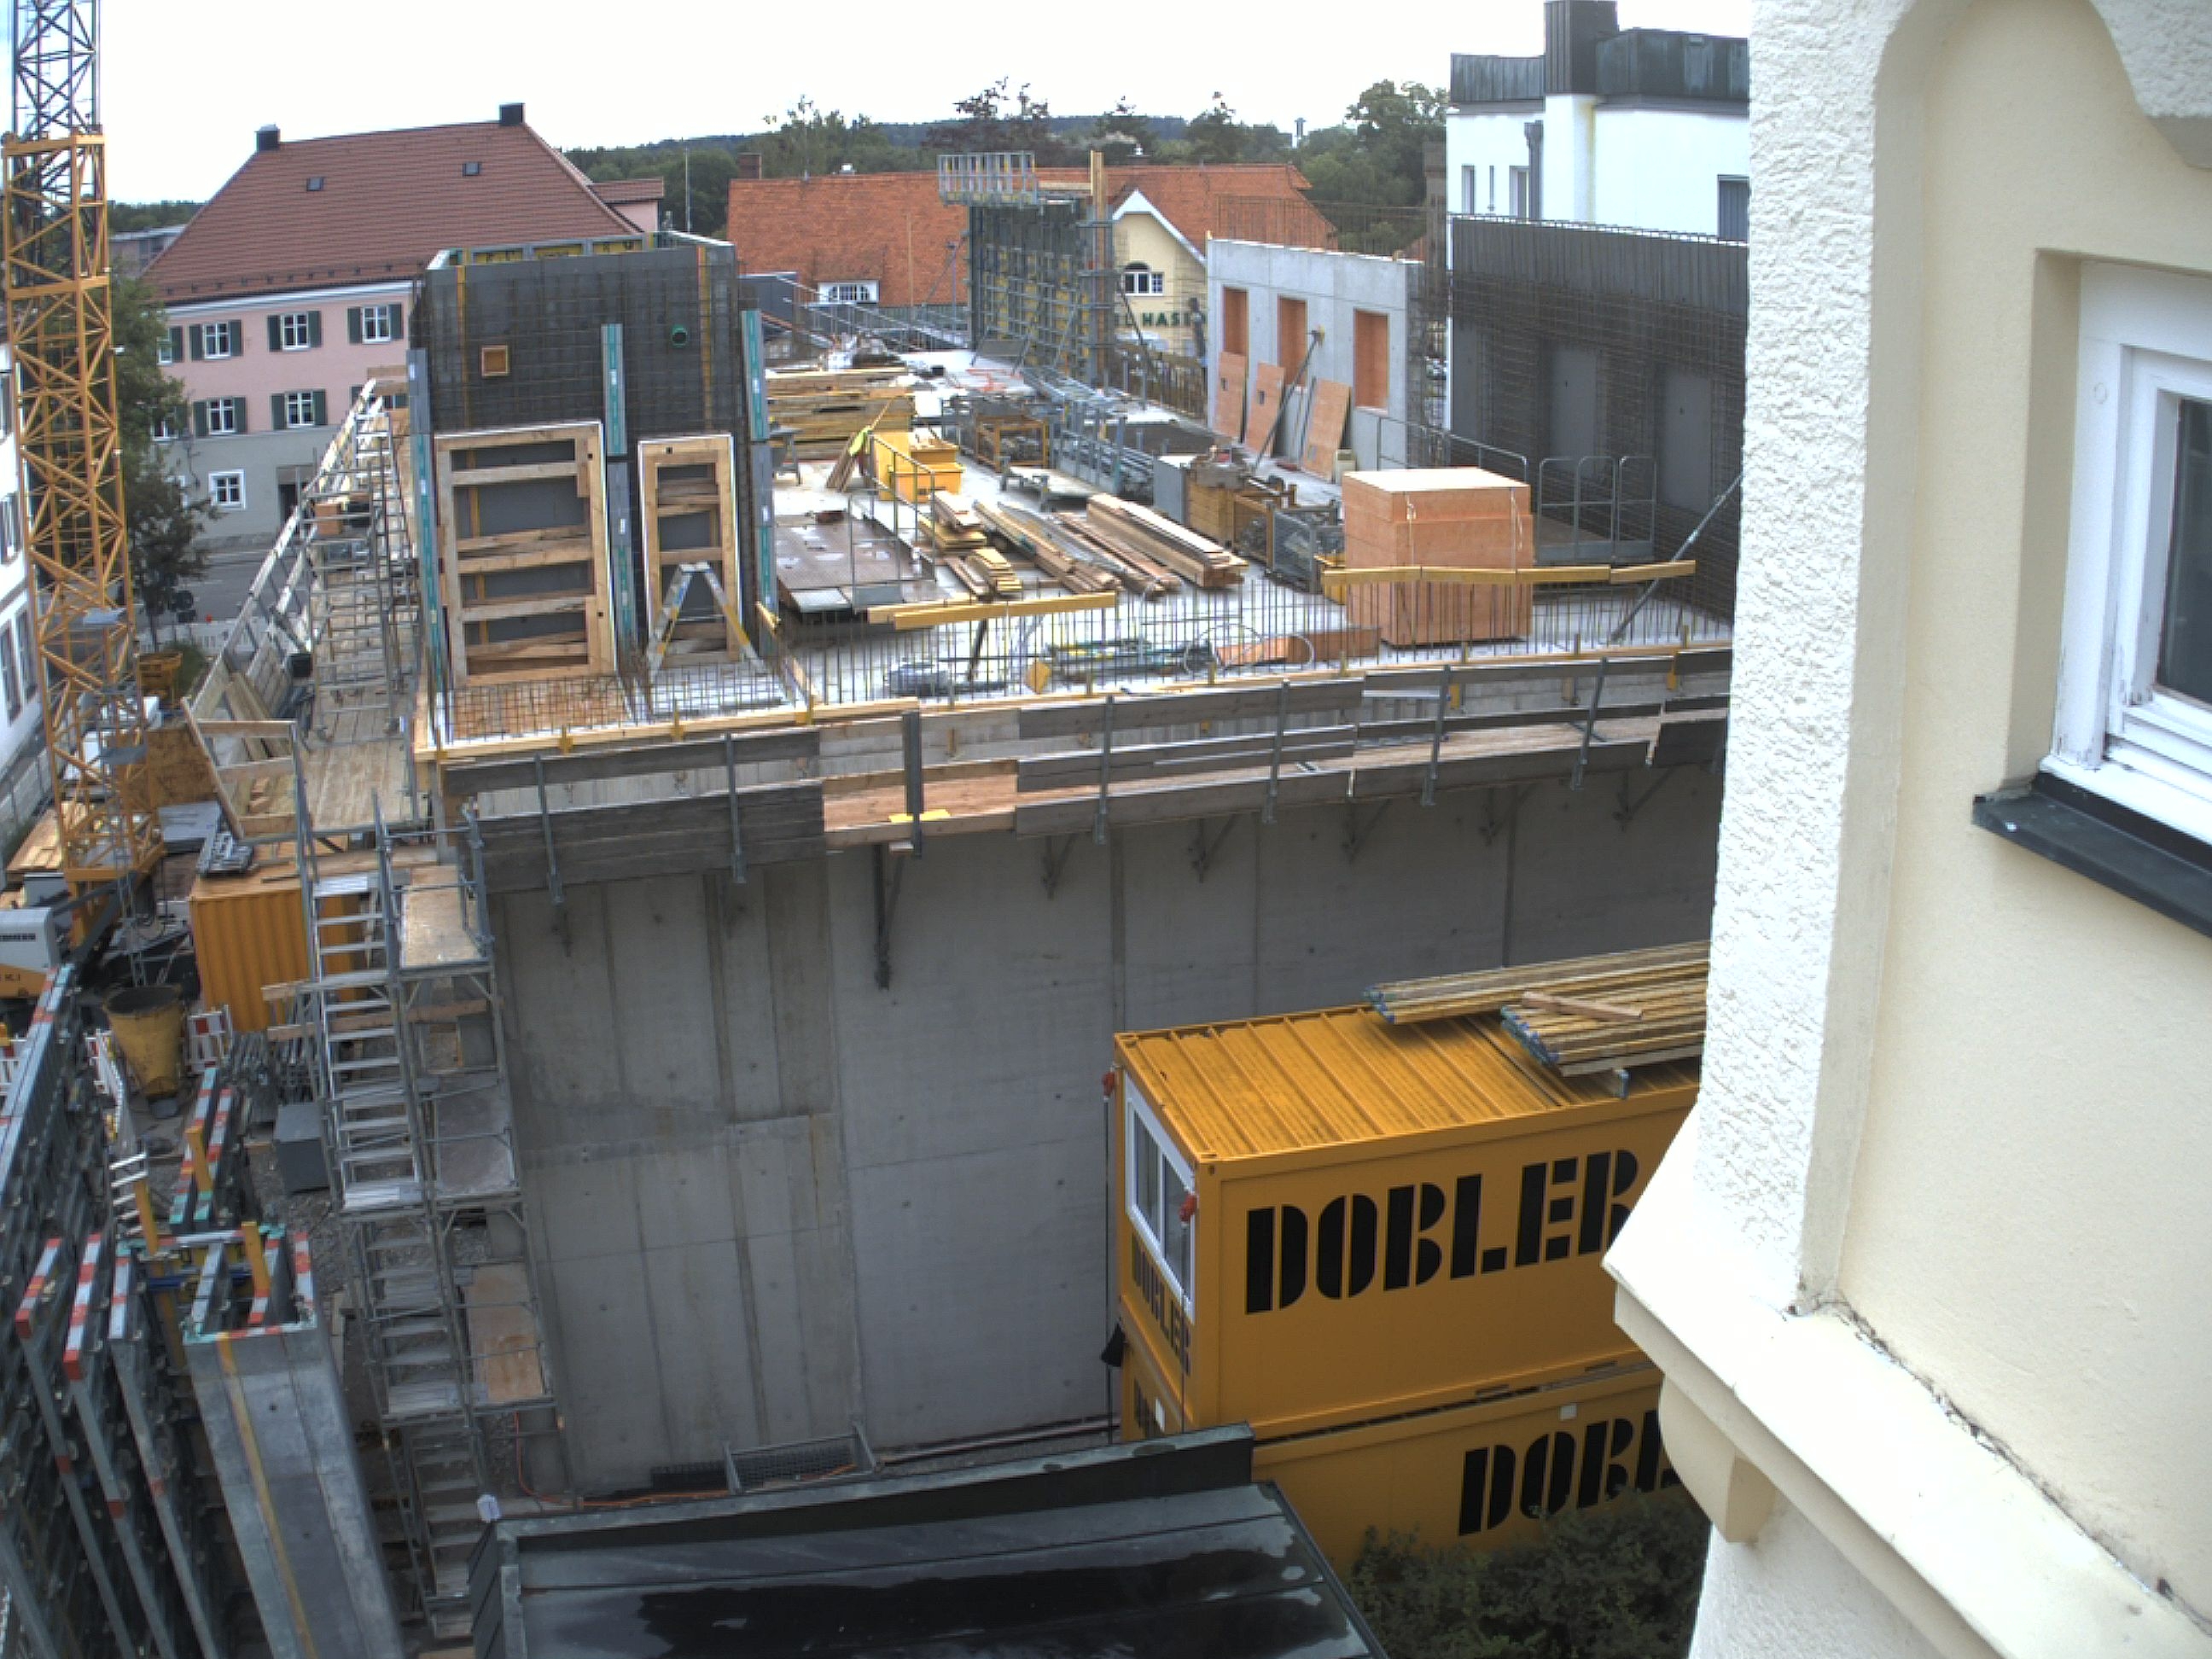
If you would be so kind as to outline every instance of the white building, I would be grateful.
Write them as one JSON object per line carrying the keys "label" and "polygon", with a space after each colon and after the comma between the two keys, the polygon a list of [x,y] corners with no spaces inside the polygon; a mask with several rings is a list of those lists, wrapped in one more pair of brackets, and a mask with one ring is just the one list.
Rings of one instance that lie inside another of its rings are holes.
{"label": "white building", "polygon": [[7,833],[15,821],[15,805],[29,804],[38,793],[39,785],[21,780],[26,768],[45,765],[30,578],[16,436],[16,404],[11,350],[0,345],[0,836]]}
{"label": "white building", "polygon": [[1546,52],[1530,58],[1453,54],[1446,129],[1446,185],[1450,209],[1457,213],[1550,219],[1742,239],[1749,194],[1748,46],[1746,40],[1650,29],[1620,30],[1613,0],[1548,0],[1545,7]]}
{"label": "white building", "polygon": [[2203,1193],[2212,1138],[2212,7],[2154,0],[1771,0],[1761,7],[1741,596],[1703,1098],[1611,1255],[1621,1324],[1666,1370],[1665,1435],[1677,1470],[1717,1523],[1694,1651],[1706,1659],[2212,1656],[2212,1346]]}

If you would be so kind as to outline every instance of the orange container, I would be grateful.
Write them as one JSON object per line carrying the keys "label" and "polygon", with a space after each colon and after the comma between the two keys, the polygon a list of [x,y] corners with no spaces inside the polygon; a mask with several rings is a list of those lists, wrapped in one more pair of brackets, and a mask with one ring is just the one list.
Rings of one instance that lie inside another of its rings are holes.
{"label": "orange container", "polygon": [[299,879],[289,851],[280,849],[272,854],[267,851],[253,870],[240,877],[198,876],[191,892],[189,908],[203,995],[209,1006],[228,1006],[234,1030],[260,1031],[271,1024],[271,1011],[263,994],[264,987],[299,982],[310,975]]}

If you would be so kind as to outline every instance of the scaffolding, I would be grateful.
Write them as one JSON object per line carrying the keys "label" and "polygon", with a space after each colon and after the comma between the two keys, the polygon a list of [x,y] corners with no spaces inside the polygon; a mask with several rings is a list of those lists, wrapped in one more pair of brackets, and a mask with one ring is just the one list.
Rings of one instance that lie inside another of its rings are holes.
{"label": "scaffolding", "polygon": [[331,854],[301,817],[295,840],[313,978],[301,988],[294,1026],[311,1032],[337,1221],[343,1241],[359,1344],[375,1401],[420,1608],[441,1634],[455,1633],[465,1613],[468,1559],[483,1525],[477,1498],[504,1485],[491,1441],[552,1428],[552,1389],[542,1345],[515,1149],[481,852],[471,820],[456,831],[394,830],[378,816],[367,849]]}
{"label": "scaffolding", "polygon": [[325,742],[399,732],[411,716],[412,665],[420,602],[390,414],[377,387],[353,404],[301,500],[299,522],[313,567],[315,728]]}

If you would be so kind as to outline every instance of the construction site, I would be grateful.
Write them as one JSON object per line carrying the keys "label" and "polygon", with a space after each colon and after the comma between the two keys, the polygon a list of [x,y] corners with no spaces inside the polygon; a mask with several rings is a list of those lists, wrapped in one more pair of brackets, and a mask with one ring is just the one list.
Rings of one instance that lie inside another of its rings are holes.
{"label": "construction site", "polygon": [[[1729,685],[1735,546],[1692,514],[1661,523],[1601,467],[1470,447],[1413,415],[1400,469],[1343,465],[1346,398],[1301,373],[1267,398],[1128,386],[1103,187],[1042,181],[1025,155],[945,157],[939,189],[970,215],[971,319],[963,338],[842,304],[833,330],[763,314],[732,246],[661,231],[623,251],[450,248],[420,275],[389,369],[362,386],[197,687],[139,653],[120,516],[89,9],[19,4],[7,257],[56,809],[9,866],[10,902],[36,922],[0,1120],[0,1657],[396,1655],[447,1644],[582,1653],[588,1626],[625,1653],[714,1651],[715,1621],[751,1607],[799,1651],[778,1552],[822,1529],[818,1590],[900,1559],[900,1528],[982,1558],[1010,1515],[1063,1570],[1122,1537],[1170,1561],[1167,1504],[1316,1588],[1308,1627],[1206,1626],[1208,1589],[1155,1609],[1209,1652],[1381,1652],[1335,1583],[1369,1526],[1494,1542],[1562,1510],[1667,1485],[1653,1373],[1615,1327],[1598,1259],[1695,1095]],[[697,1605],[630,1612],[640,1550],[695,1563]],[[1442,356],[1449,276],[1431,274],[1406,349],[1425,386]]]}

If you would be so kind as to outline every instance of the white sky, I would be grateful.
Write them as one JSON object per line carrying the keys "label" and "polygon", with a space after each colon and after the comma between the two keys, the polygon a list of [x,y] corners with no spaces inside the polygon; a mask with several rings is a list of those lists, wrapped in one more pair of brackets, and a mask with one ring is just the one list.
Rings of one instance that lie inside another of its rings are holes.
{"label": "white sky", "polygon": [[[280,0],[107,0],[102,8],[105,117],[111,145],[110,189],[115,199],[205,198],[248,156],[256,127],[273,121],[293,137],[493,118],[501,101],[524,100],[532,125],[556,145],[608,144],[756,130],[804,94],[822,106],[886,121],[944,119],[955,100],[1004,75],[1030,82],[1057,113],[1095,113],[1125,93],[1146,112],[1194,115],[1218,88],[1244,119],[1331,125],[1363,88],[1381,77],[1444,84],[1452,51],[1530,53],[1540,49],[1540,0],[1366,0],[1346,9],[1313,0],[1129,10],[1094,3],[1097,23],[1076,23],[1076,9],[1024,0],[959,0],[948,9],[869,0],[792,9],[748,0],[650,0],[620,7],[453,1],[362,9]],[[1750,0],[1620,0],[1622,24],[1746,33]]]}

